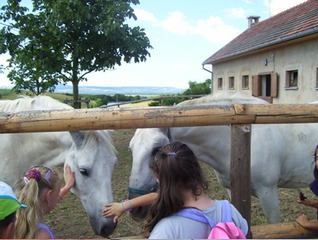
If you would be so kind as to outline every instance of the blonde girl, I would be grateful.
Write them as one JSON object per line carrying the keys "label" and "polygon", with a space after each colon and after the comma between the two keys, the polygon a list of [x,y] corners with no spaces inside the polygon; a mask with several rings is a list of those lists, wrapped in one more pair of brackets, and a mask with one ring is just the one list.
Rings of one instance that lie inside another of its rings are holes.
{"label": "blonde girl", "polygon": [[59,201],[65,197],[75,182],[74,174],[68,165],[65,166],[65,175],[66,183],[64,187],[60,189],[60,180],[58,174],[51,169],[43,166],[36,166],[31,168],[27,171],[22,179],[18,180],[14,187],[15,192],[19,200],[25,203],[28,207],[23,211],[17,210],[17,216],[15,238],[22,239],[28,238],[51,239],[55,239],[52,230],[48,226],[43,223],[44,216],[50,212],[56,205]]}

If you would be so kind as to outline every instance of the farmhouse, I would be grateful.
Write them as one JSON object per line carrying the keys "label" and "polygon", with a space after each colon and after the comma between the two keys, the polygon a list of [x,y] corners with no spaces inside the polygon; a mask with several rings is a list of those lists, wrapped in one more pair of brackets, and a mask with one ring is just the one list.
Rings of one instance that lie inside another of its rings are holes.
{"label": "farmhouse", "polygon": [[259,21],[259,16],[252,16],[248,17],[248,29],[211,56],[202,63],[203,67],[206,65],[211,65],[212,71],[212,94],[219,93],[223,93],[233,94],[239,92],[261,98],[271,103],[306,103],[318,100],[318,0],[308,0],[308,1],[289,9],[263,21]]}

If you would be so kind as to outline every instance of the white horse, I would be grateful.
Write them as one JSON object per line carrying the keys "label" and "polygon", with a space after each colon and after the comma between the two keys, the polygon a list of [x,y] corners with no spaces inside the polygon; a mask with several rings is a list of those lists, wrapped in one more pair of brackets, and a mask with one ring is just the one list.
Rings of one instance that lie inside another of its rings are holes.
{"label": "white horse", "polygon": [[[105,237],[111,234],[114,230],[116,226],[111,218],[105,218],[101,215],[104,204],[113,202],[112,188],[111,184],[112,174],[117,161],[115,149],[108,131],[83,131],[81,132],[54,132],[30,133],[0,134],[0,180],[4,181],[11,185],[30,167],[36,165],[42,165],[50,167],[56,166],[67,162],[75,173],[76,182],[72,190],[80,199],[89,217],[91,226],[95,233]],[[72,109],[72,107],[46,96],[39,96],[34,98],[25,97],[17,99],[13,101],[8,100],[0,101],[0,112],[16,112],[32,110]]]}
{"label": "white horse", "polygon": [[[276,223],[280,222],[280,212],[277,188],[294,188],[307,187],[313,178],[314,160],[313,156],[315,148],[318,142],[318,124],[313,123],[309,124],[274,124],[252,125],[251,136],[251,178],[252,194],[259,198],[260,202],[265,214],[268,223]],[[132,169],[129,184],[129,198],[133,198],[141,194],[151,191],[156,185],[156,179],[149,168],[149,164],[156,149],[168,143],[172,140],[179,140],[189,145],[199,159],[207,163],[212,166],[221,185],[230,190],[230,167],[231,127],[228,125],[221,126],[185,127],[161,129],[137,129],[133,137],[130,142],[130,150],[132,151],[133,161]],[[209,96],[199,99],[188,101],[182,104],[199,104],[228,105],[237,103],[258,104],[266,104],[268,103],[257,98],[235,96],[223,99],[216,96]],[[140,207],[132,212],[136,218],[144,216],[146,210]]]}

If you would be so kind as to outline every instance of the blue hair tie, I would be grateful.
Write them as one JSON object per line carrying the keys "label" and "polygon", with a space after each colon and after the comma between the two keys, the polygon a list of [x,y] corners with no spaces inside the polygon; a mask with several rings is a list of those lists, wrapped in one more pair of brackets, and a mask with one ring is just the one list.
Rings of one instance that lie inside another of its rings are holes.
{"label": "blue hair tie", "polygon": [[166,155],[171,156],[175,158],[176,158],[176,155],[178,155],[174,152],[170,152]]}

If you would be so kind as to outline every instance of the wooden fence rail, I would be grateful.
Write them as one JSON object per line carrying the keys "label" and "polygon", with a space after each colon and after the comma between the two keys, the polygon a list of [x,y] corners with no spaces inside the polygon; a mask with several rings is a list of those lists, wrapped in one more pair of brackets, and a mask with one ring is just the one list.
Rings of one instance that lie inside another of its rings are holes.
{"label": "wooden fence rail", "polygon": [[318,122],[318,104],[290,104],[286,105],[278,104],[271,105],[245,104],[234,104],[236,105],[213,106],[184,106],[125,109],[82,109],[33,111],[12,113],[0,113],[0,133],[35,132],[64,131],[92,130],[105,129],[125,129],[146,128],[169,127],[199,126],[237,124],[301,123],[309,123]]}

